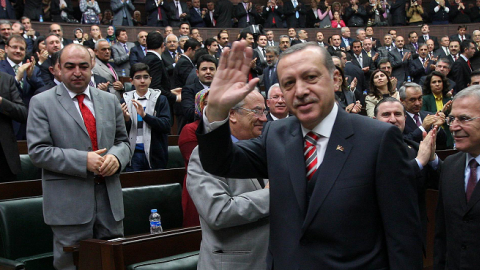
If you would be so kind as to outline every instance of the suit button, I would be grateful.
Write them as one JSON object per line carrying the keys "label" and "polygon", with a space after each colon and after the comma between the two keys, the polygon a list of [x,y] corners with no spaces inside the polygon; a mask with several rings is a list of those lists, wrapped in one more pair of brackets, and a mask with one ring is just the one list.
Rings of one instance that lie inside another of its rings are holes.
{"label": "suit button", "polygon": [[463,250],[465,250],[467,248],[466,245],[462,245],[461,248]]}

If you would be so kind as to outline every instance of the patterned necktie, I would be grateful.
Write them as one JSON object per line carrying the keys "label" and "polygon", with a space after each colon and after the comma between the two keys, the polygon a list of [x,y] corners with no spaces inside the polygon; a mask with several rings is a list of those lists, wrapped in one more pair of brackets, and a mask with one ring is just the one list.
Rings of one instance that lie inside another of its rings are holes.
{"label": "patterned necktie", "polygon": [[112,67],[108,62],[107,64],[106,64],[109,69],[111,70],[112,74],[115,79],[116,82],[118,79],[117,75],[113,68]]}
{"label": "patterned necktie", "polygon": [[160,2],[157,2],[158,7],[157,8],[158,16],[158,20],[160,21],[162,20],[162,16]]}
{"label": "patterned necktie", "polygon": [[317,151],[316,146],[317,142],[320,137],[313,132],[311,131],[306,134],[305,138],[304,147],[304,154],[306,166],[306,176],[308,180],[309,182],[315,173],[317,169]]}
{"label": "patterned necktie", "polygon": [[[272,22],[274,25],[276,23],[274,14],[273,14],[272,19],[273,17]],[[272,13],[275,13],[274,12],[275,7],[273,5],[272,8]]]}
{"label": "patterned necktie", "polygon": [[176,19],[179,19],[180,17],[180,11],[179,7],[180,3],[179,5],[178,1],[175,1],[176,11]]}
{"label": "patterned necktie", "polygon": [[419,115],[418,114],[414,114],[414,117],[413,117],[418,128],[419,127],[423,124],[420,123]]}
{"label": "patterned necktie", "polygon": [[[298,5],[298,4],[297,0],[293,0],[293,5],[295,9]],[[296,15],[297,20],[299,17],[299,13],[297,10],[296,13],[295,12]]]}
{"label": "patterned necktie", "polygon": [[[89,86],[94,87],[95,87],[95,83],[94,85],[93,81],[90,80],[89,85]],[[93,76],[93,75],[92,74],[92,76]]]}
{"label": "patterned necktie", "polygon": [[[19,65],[17,64],[13,66],[15,74],[15,75],[17,74],[19,67]],[[19,83],[21,88],[23,89],[23,78]]]}
{"label": "patterned necktie", "polygon": [[83,119],[88,133],[92,144],[92,150],[94,151],[98,150],[97,134],[96,127],[96,122],[95,118],[90,110],[84,103],[85,94],[80,94],[76,96]]}
{"label": "patterned necktie", "polygon": [[474,159],[473,159],[469,162],[470,172],[469,177],[468,179],[466,193],[466,197],[467,203],[468,203],[474,190],[477,183],[477,170],[478,164],[476,160]]}

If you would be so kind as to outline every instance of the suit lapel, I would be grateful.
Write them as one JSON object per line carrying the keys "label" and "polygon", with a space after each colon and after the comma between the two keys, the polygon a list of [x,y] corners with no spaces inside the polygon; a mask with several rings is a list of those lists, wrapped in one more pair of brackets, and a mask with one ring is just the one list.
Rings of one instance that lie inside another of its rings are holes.
{"label": "suit lapel", "polygon": [[[451,179],[451,186],[449,185],[447,186],[453,194],[452,197],[458,200],[458,204],[462,207],[461,213],[466,213],[467,207],[465,187],[465,183],[464,181],[465,175],[466,157],[466,153],[459,153],[454,156],[455,161],[453,162],[453,166],[450,167],[454,168],[450,174],[446,175],[445,179]],[[472,202],[478,200],[478,190],[477,192],[477,199],[475,200],[475,197],[472,196],[470,203],[474,203]]]}
{"label": "suit lapel", "polygon": [[[7,73],[15,77],[15,73],[13,69],[10,65],[7,60],[3,60],[1,63],[2,65],[2,69],[6,71],[6,73]],[[25,73],[26,75],[26,72]]]}
{"label": "suit lapel", "polygon": [[[339,110],[327,147],[323,161],[316,173],[316,182],[310,201],[304,223],[302,227],[303,233],[312,221],[318,211],[329,193],[342,169],[344,164],[348,157],[353,146],[348,140],[348,138],[355,134],[347,114],[341,110]],[[337,146],[342,146],[344,150],[337,150]]]}
{"label": "suit lapel", "polygon": [[299,124],[291,125],[290,135],[285,143],[286,144],[284,157],[291,157],[287,160],[294,161],[304,161],[302,162],[287,162],[289,170],[290,178],[291,182],[299,207],[302,216],[305,216],[306,198],[306,187],[307,183],[306,176],[306,169],[304,160],[303,147],[303,136],[300,124],[297,119],[296,122]]}
{"label": "suit lapel", "polygon": [[104,122],[104,112],[103,103],[104,105],[103,99],[95,88],[89,87],[90,91],[90,95],[92,98],[95,113],[95,117],[97,136],[98,148],[101,149],[103,148],[102,141]]}
{"label": "suit lapel", "polygon": [[61,85],[56,86],[56,92],[58,101],[65,110],[77,123],[84,132],[88,135],[84,122],[77,109],[69,95],[63,84],[59,84]]}

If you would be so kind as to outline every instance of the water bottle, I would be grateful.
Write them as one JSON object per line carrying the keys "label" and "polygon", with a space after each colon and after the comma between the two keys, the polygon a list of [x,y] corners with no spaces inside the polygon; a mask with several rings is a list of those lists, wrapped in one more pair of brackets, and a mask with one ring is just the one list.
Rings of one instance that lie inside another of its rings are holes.
{"label": "water bottle", "polygon": [[39,22],[43,22],[43,17],[44,16],[40,15],[39,20]]}
{"label": "water bottle", "polygon": [[409,76],[407,76],[407,82],[412,82],[411,77]]}
{"label": "water bottle", "polygon": [[163,229],[161,225],[161,218],[160,214],[157,213],[157,209],[152,209],[151,211],[151,215],[149,216],[150,226],[150,230],[151,234],[155,234],[162,233],[163,231]]}
{"label": "water bottle", "polygon": [[125,69],[122,69],[122,77],[126,77],[126,74]]}

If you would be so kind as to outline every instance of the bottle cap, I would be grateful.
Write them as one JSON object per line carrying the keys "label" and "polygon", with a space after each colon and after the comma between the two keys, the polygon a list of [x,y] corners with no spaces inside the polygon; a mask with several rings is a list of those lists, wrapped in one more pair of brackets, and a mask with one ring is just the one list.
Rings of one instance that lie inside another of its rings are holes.
{"label": "bottle cap", "polygon": [[152,208],[151,213],[157,213],[157,209],[153,209]]}

